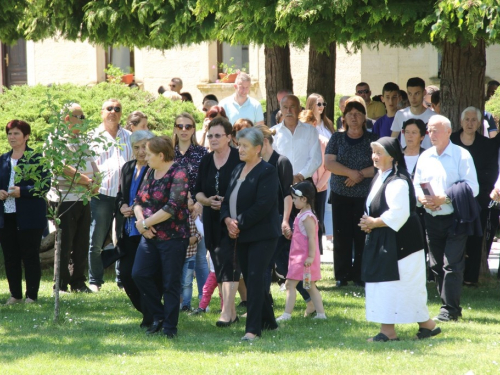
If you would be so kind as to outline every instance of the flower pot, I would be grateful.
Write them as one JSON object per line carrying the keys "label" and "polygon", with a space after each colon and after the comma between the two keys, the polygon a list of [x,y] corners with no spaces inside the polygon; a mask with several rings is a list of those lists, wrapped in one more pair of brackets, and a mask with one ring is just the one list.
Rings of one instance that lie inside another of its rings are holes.
{"label": "flower pot", "polygon": [[132,83],[134,80],[134,74],[124,74],[121,79],[123,83],[127,84],[127,85]]}
{"label": "flower pot", "polygon": [[239,73],[234,73],[227,75],[229,74],[223,73],[219,73],[220,81],[220,82],[225,83],[234,83],[238,74]]}

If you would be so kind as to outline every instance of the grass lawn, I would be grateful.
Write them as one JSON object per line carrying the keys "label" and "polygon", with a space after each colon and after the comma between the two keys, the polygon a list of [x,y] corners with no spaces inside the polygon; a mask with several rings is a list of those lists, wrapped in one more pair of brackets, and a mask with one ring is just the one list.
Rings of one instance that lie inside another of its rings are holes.
{"label": "grass lawn", "polygon": [[[328,321],[318,321],[302,317],[305,306],[302,300],[298,302],[291,321],[281,324],[279,330],[264,333],[262,339],[250,344],[239,341],[244,332],[244,320],[226,329],[216,328],[215,323],[218,317],[219,299],[216,292],[210,306],[212,311],[200,317],[181,314],[178,339],[169,340],[159,335],[148,338],[139,327],[140,319],[125,294],[117,288],[112,273],[106,274],[106,283],[99,294],[71,294],[62,296],[61,323],[53,323],[53,307],[51,271],[44,271],[39,300],[33,305],[0,306],[0,374],[226,374],[243,373],[278,374],[465,374],[469,372],[475,374],[500,374],[500,296],[499,285],[496,279],[483,280],[480,288],[463,290],[463,319],[456,323],[439,324],[444,332],[435,338],[421,341],[412,340],[418,325],[397,325],[400,342],[382,343],[367,343],[365,339],[378,333],[378,325],[366,322],[364,312],[364,290],[356,287],[335,288],[331,264],[322,268],[324,278],[319,284],[328,317]],[[435,284],[428,284],[430,315],[437,315],[440,303],[435,291]],[[276,315],[283,313],[285,294],[273,286]],[[4,272],[0,270],[0,300],[3,304],[9,296]]]}

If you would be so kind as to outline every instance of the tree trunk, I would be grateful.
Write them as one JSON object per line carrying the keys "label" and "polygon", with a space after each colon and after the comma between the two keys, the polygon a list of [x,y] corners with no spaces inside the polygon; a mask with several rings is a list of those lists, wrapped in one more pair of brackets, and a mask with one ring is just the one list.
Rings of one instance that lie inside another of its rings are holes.
{"label": "tree trunk", "polygon": [[265,71],[266,77],[265,81],[266,89],[266,124],[271,124],[271,118],[273,111],[279,108],[279,104],[277,100],[277,92],[284,89],[293,91],[293,81],[291,73],[290,58],[290,49],[288,44],[283,47],[275,46],[271,47],[266,45],[264,49],[265,57]]}
{"label": "tree trunk", "polygon": [[457,131],[461,128],[460,121],[460,116],[462,111],[469,106],[473,106],[480,109],[482,114],[484,111],[486,54],[485,47],[485,41],[481,39],[477,41],[477,46],[470,45],[462,46],[459,41],[454,43],[445,42],[443,46],[442,55],[440,98],[441,102],[441,114],[449,118],[452,124],[453,131]]}
{"label": "tree trunk", "polygon": [[310,43],[309,52],[309,64],[308,73],[307,94],[308,96],[313,93],[317,93],[321,95],[329,105],[326,108],[326,115],[335,123],[334,115],[335,103],[335,82],[336,60],[336,43],[332,42],[329,46],[327,52],[318,52],[311,41]]}
{"label": "tree trunk", "polygon": [[60,262],[61,244],[61,240],[62,230],[55,220],[56,230],[55,252],[54,255],[54,268],[55,282],[54,295],[55,299],[54,314],[54,322],[58,323],[60,312],[59,294],[60,288]]}

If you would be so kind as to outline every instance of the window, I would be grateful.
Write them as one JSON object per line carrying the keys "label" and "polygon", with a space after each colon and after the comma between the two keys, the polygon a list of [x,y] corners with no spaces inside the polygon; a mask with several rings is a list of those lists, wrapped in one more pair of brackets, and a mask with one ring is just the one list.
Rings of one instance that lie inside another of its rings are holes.
{"label": "window", "polygon": [[[231,45],[228,43],[222,43],[218,42],[217,45],[217,58],[218,64],[224,63],[230,66],[235,66],[235,69],[243,69],[244,67],[247,74],[249,71],[249,50],[248,45],[243,45],[239,44],[235,45]],[[219,72],[222,72],[222,70],[219,66]],[[233,58],[233,60],[230,59]]]}
{"label": "window", "polygon": [[106,68],[110,64],[114,65],[114,66],[118,67],[127,74],[133,72],[134,66],[134,54],[133,49],[131,50],[127,47],[117,46],[119,47],[108,47],[106,51]]}

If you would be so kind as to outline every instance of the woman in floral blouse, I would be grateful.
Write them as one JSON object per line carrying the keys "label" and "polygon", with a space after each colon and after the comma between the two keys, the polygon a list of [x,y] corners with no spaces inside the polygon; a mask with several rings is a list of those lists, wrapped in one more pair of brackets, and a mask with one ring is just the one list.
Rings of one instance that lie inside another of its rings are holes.
{"label": "woman in floral blouse", "polygon": [[[192,115],[186,112],[183,112],[175,118],[173,137],[175,153],[175,161],[187,169],[189,176],[189,191],[194,202],[194,206],[192,215],[194,219],[202,214],[203,206],[195,199],[195,187],[201,161],[202,157],[208,153],[205,147],[198,145],[195,134],[196,124]],[[205,241],[203,237],[199,242],[196,250],[195,269],[198,291],[198,296],[200,301],[203,293],[203,287],[206,281],[209,272],[206,253]]]}
{"label": "woman in floral blouse", "polygon": [[[173,144],[170,138],[166,136],[151,138],[146,145],[146,160],[151,168],[144,180],[134,205],[134,212],[137,220],[136,228],[143,237],[138,248],[132,274],[134,280],[144,299],[147,309],[152,313],[154,321],[146,333],[151,334],[158,333],[163,327],[163,333],[169,338],[176,337],[179,312],[180,290],[180,279],[190,235],[188,218],[189,214],[187,204],[189,181],[187,169],[174,161],[174,151]],[[154,276],[160,270],[162,275],[164,306],[161,301],[162,297],[155,286]]]}

